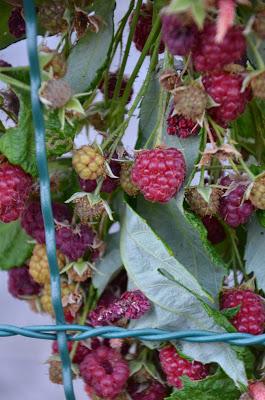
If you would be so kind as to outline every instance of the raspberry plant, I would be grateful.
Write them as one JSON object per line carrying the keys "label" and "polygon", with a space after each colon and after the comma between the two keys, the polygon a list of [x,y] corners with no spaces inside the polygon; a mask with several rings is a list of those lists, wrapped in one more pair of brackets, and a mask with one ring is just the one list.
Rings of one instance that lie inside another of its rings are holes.
{"label": "raspberry plant", "polygon": [[[45,118],[47,149],[58,262],[60,268],[62,303],[66,322],[91,326],[115,326],[139,329],[148,327],[169,330],[203,330],[217,333],[236,332],[257,335],[265,332],[264,274],[265,196],[265,95],[265,6],[261,0],[134,0],[123,2],[117,0],[43,1],[36,1],[39,31],[43,38],[39,48],[42,83],[39,92]],[[264,394],[264,353],[259,346],[237,348],[228,344],[179,341],[152,343],[131,338],[119,339],[94,338],[68,344],[72,366],[72,377],[84,379],[84,391],[92,399],[119,400],[123,399],[218,400],[261,399]],[[14,67],[0,55],[0,81],[5,85],[0,92],[0,267],[8,272],[8,289],[11,295],[26,302],[36,311],[54,316],[45,240],[45,232],[40,203],[40,184],[37,169],[30,91],[30,67]],[[4,49],[25,37],[24,2],[17,0],[1,0],[0,48]],[[62,385],[62,369],[57,342],[54,342],[48,362],[50,381]],[[56,34],[57,48],[49,48],[49,36]]]}

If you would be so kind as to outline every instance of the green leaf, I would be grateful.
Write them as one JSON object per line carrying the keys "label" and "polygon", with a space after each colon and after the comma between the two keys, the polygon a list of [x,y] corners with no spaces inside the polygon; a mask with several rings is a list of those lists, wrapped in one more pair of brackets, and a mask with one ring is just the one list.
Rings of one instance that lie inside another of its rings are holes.
{"label": "green leaf", "polygon": [[0,152],[4,154],[11,163],[20,165],[25,171],[34,176],[37,176],[37,169],[35,153],[35,148],[34,131],[32,122],[31,103],[30,94],[22,90],[16,88],[15,90],[20,102],[20,107],[18,125],[8,129],[4,135],[0,139]]}
{"label": "green leaf", "polygon": [[99,296],[104,290],[107,285],[112,279],[122,266],[122,261],[120,255],[119,245],[120,235],[119,233],[115,233],[108,236],[106,240],[107,244],[107,250],[103,257],[96,265],[97,270],[93,275],[92,282],[94,287],[98,289]]}
{"label": "green leaf", "polygon": [[236,316],[239,311],[241,307],[240,306],[236,306],[236,307],[224,309],[223,308],[222,313],[227,319],[231,319]]}
{"label": "green leaf", "polygon": [[115,3],[115,0],[98,0],[95,4],[94,10],[96,15],[102,17],[103,21],[102,25],[98,33],[88,31],[85,36],[81,38],[72,50],[68,59],[68,66],[66,75],[64,78],[70,85],[74,93],[79,93],[87,91],[96,86],[102,78],[102,72],[108,59],[113,36],[113,15]]}
{"label": "green leaf", "polygon": [[265,277],[264,270],[265,248],[265,228],[260,225],[256,216],[253,216],[248,224],[247,241],[245,250],[245,254],[244,258],[246,262],[246,272],[249,273],[254,272],[257,280],[257,285],[259,289],[265,290]]}
{"label": "green leaf", "polygon": [[187,377],[181,378],[183,383],[183,389],[174,391],[166,400],[185,400],[189,399],[204,400],[237,400],[240,396],[240,392],[234,384],[232,380],[219,368],[215,374],[208,377],[208,378],[198,381],[192,381]]}
{"label": "green leaf", "polygon": [[21,228],[19,220],[8,224],[0,223],[0,238],[1,236],[0,245],[0,269],[5,270],[20,266],[30,255],[32,253],[33,245],[28,242],[32,239],[24,232],[25,231]]}
{"label": "green leaf", "polygon": [[258,220],[261,226],[265,228],[265,210],[258,210],[256,213]]}
{"label": "green leaf", "polygon": [[137,211],[146,220],[149,225],[158,235],[172,250],[175,257],[200,283],[204,289],[214,297],[219,293],[225,271],[223,263],[220,257],[214,248],[207,240],[207,232],[204,226],[198,218],[192,214],[186,212],[179,206],[175,200],[163,205],[149,202],[139,198],[137,202]]}
{"label": "green leaf", "polygon": [[156,126],[159,107],[160,84],[159,83],[158,78],[156,73],[153,73],[145,95],[141,103],[139,118],[139,127],[138,138],[136,146],[137,150],[138,149],[142,148],[145,144]]}
{"label": "green leaf", "polygon": [[[130,281],[129,286],[139,288],[152,302],[152,309],[145,317],[130,323],[131,328],[157,328],[173,330],[199,329],[219,332],[223,331],[208,314],[202,304],[190,291],[206,300],[208,296],[199,283],[184,267],[180,262],[173,257],[171,252],[141,217],[137,214],[127,205],[121,231],[121,256]],[[235,352],[229,345],[220,343],[216,344],[198,344],[192,343],[191,348],[185,348],[184,353],[196,359],[204,358],[204,363],[213,362],[219,363],[226,372],[235,382],[245,384],[246,380],[244,365],[237,357]],[[158,272],[162,268],[169,272],[174,278],[178,284],[169,280]],[[188,353],[196,352],[196,358]],[[183,349],[187,344],[183,343]]]}

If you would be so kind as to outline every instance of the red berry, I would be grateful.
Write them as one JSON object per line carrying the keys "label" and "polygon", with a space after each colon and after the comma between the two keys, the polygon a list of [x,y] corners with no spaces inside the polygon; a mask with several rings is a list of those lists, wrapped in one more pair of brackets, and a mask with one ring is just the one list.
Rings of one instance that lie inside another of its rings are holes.
{"label": "red berry", "polygon": [[166,387],[159,382],[155,380],[149,380],[142,388],[142,385],[137,383],[129,384],[127,390],[132,400],[162,400],[166,397],[167,393]]}
{"label": "red berry", "polygon": [[31,176],[24,172],[20,167],[5,162],[0,165],[0,221],[7,223],[18,219],[20,216],[25,206],[25,204],[30,192],[32,184],[32,180]]}
{"label": "red berry", "polygon": [[[228,176],[221,178],[220,184],[229,188],[230,190],[222,196],[220,200],[220,206],[219,211],[221,216],[228,225],[234,228],[238,227],[239,225],[247,222],[250,216],[254,212],[254,207],[249,200],[243,200],[247,188],[247,184],[242,184],[242,182],[236,183]],[[232,191],[230,186],[231,184],[236,186]]]}
{"label": "red berry", "polygon": [[228,290],[225,290],[222,295],[220,305],[221,310],[235,307],[240,306],[238,313],[230,320],[238,332],[247,333],[255,335],[261,334],[264,332],[265,322],[265,306],[264,299],[250,290],[232,289]]}
{"label": "red berry", "polygon": [[[32,236],[37,242],[41,244],[45,243],[45,235],[43,219],[42,215],[41,206],[38,201],[31,201],[25,208],[21,217],[21,224],[24,229],[28,235]],[[53,216],[55,221],[63,223],[69,223],[71,220],[71,213],[69,209],[65,204],[57,203],[52,203]]]}
{"label": "red berry", "polygon": [[97,396],[109,399],[113,399],[122,392],[129,377],[129,369],[128,364],[116,350],[103,345],[94,350],[84,358],[80,365],[80,373],[86,384],[92,387]]}
{"label": "red berry", "polygon": [[162,202],[160,203],[168,202],[179,190],[185,178],[186,167],[183,155],[178,149],[172,148],[156,148],[152,150],[143,150],[138,153],[136,157],[135,163],[132,169],[132,182],[141,190],[144,195],[145,199],[154,202]]}
{"label": "red berry", "polygon": [[226,236],[224,228],[218,220],[218,219],[212,216],[206,216],[202,218],[202,221],[207,230],[208,233],[207,238],[212,244],[217,244],[225,240]]}
{"label": "red berry", "polygon": [[246,42],[241,26],[232,26],[227,32],[222,42],[218,43],[216,40],[216,23],[206,23],[204,29],[199,35],[199,39],[197,45],[194,50],[192,55],[194,64],[197,71],[204,72],[222,69],[226,65],[234,63],[242,59],[246,51]]}
{"label": "red berry", "polygon": [[226,72],[216,72],[211,74],[204,76],[202,81],[206,91],[218,105],[218,106],[213,107],[208,111],[215,121],[222,126],[226,126],[229,122],[234,120],[240,116],[244,111],[247,103],[251,98],[251,92],[248,87],[244,92],[241,92],[243,80],[243,76]]}
{"label": "red berry", "polygon": [[56,243],[57,247],[64,255],[68,257],[70,261],[76,260],[84,256],[85,252],[92,246],[95,235],[91,228],[88,225],[80,224],[74,228],[70,226],[57,226],[56,235]]}
{"label": "red berry", "polygon": [[[110,72],[108,78],[108,98],[111,99],[113,98],[115,89],[118,79],[119,75],[119,71],[115,71],[117,72]],[[123,95],[128,82],[128,79],[125,75],[122,80],[120,91],[118,97],[122,97]],[[105,87],[104,81],[102,81],[99,87],[100,90],[104,95]],[[133,90],[132,89],[130,95],[128,99],[128,103],[129,103],[131,99],[133,94]]]}
{"label": "red berry", "polygon": [[[83,345],[79,342],[77,347],[76,350],[75,355],[73,359],[73,363],[80,364],[86,356],[86,355],[90,353],[91,351],[90,349]],[[52,344],[52,350],[53,354],[55,354],[59,353],[58,341],[54,341]],[[73,346],[73,342],[69,342],[67,343],[68,351],[71,352]]]}
{"label": "red berry", "polygon": [[[138,18],[136,27],[133,38],[133,41],[137,50],[141,52],[142,52],[143,49],[152,28],[152,24],[153,12],[152,6],[146,5],[148,4],[143,4],[141,7],[140,14]],[[161,41],[159,48],[159,53],[163,53],[165,49],[164,43]],[[134,15],[134,13],[133,12],[130,18],[130,26]]]}
{"label": "red berry", "polygon": [[34,296],[40,294],[41,286],[35,282],[29,273],[29,270],[27,266],[23,266],[19,268],[14,268],[8,271],[8,289],[11,295],[18,298],[25,296]]}
{"label": "red berry", "polygon": [[180,377],[184,376],[188,376],[192,380],[200,380],[206,378],[209,374],[209,370],[208,366],[201,363],[197,361],[190,361],[180,356],[176,350],[173,346],[167,346],[160,350],[159,355],[160,360],[162,368],[166,375],[168,384],[177,388],[182,388],[183,385]]}
{"label": "red berry", "polygon": [[18,8],[20,7],[13,9],[9,18],[8,21],[9,30],[10,34],[17,38],[19,38],[24,35],[25,35],[26,31],[25,21],[22,15],[22,8]]}
{"label": "red berry", "polygon": [[168,48],[172,55],[186,56],[197,44],[198,30],[197,26],[192,22],[189,21],[185,24],[178,15],[174,14],[163,14],[161,20],[162,18],[162,37],[164,42]]}
{"label": "red berry", "polygon": [[186,118],[181,115],[175,114],[177,115],[172,116],[172,111],[167,119],[167,133],[170,135],[175,135],[181,138],[186,138],[192,136],[194,136],[198,134],[200,130],[200,127],[198,123],[193,121],[193,120]]}

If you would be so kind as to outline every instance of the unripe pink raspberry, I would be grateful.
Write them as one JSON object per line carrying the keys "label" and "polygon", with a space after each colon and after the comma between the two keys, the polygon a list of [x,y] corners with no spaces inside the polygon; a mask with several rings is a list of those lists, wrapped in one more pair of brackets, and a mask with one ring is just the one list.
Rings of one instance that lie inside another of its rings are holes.
{"label": "unripe pink raspberry", "polygon": [[94,350],[84,358],[80,365],[80,373],[85,382],[94,390],[95,394],[101,397],[112,400],[121,393],[124,389],[129,376],[129,368],[128,364],[117,351],[105,346],[101,346]]}
{"label": "unripe pink raspberry", "polygon": [[30,193],[32,185],[32,178],[18,166],[13,165],[7,162],[3,162],[5,163],[0,164],[0,221],[7,223],[17,220],[20,216],[25,206],[26,201]]}
{"label": "unripe pink raspberry", "polygon": [[14,268],[8,271],[8,290],[13,297],[20,298],[24,296],[35,296],[40,293],[41,287],[38,283],[35,282],[29,273],[29,269],[26,265],[18,268]]}
{"label": "unripe pink raspberry", "polygon": [[220,304],[220,309],[234,308],[235,307],[240,306],[239,310],[235,316],[231,318],[231,322],[237,330],[238,332],[247,333],[255,335],[262,334],[265,328],[265,304],[264,299],[250,290],[246,290],[234,288],[233,289],[225,290],[222,294]]}
{"label": "unripe pink raspberry", "polygon": [[132,169],[132,181],[142,192],[146,200],[163,203],[168,202],[179,190],[185,178],[186,167],[184,158],[182,154],[178,149],[172,148],[156,148],[152,150],[141,150],[136,157],[135,163]]}
{"label": "unripe pink raspberry", "polygon": [[167,377],[168,384],[177,388],[180,389],[183,385],[180,377],[184,376],[188,376],[192,380],[201,380],[205,378],[209,375],[209,367],[197,361],[190,361],[180,356],[177,351],[173,346],[166,346],[159,351],[159,355],[161,366],[163,370]]}

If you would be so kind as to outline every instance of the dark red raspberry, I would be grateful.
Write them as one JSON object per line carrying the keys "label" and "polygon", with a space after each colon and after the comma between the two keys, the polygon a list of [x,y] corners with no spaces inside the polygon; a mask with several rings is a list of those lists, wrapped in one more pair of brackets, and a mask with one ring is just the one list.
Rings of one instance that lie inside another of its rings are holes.
{"label": "dark red raspberry", "polygon": [[89,314],[89,318],[91,325],[95,326],[102,325],[106,325],[110,323],[114,323],[118,321],[123,318],[130,319],[138,319],[150,310],[151,305],[149,301],[143,293],[139,290],[132,291],[128,291],[122,294],[122,296],[118,299],[116,299],[105,307],[100,304],[98,307]]}
{"label": "dark red raspberry", "polygon": [[[224,186],[230,189],[221,197],[220,202],[220,206],[219,211],[221,216],[226,223],[230,226],[234,228],[238,227],[238,226],[247,222],[250,216],[254,211],[254,207],[250,200],[244,200],[244,196],[247,188],[247,184],[243,184],[239,182],[237,184],[228,176],[221,178],[220,184]],[[235,189],[231,190],[231,187],[229,188],[230,184],[235,185]]]}
{"label": "dark red raspberry", "polygon": [[177,388],[182,388],[183,385],[180,377],[184,376],[188,376],[192,380],[201,380],[205,378],[209,375],[209,369],[208,365],[205,365],[200,362],[196,361],[190,361],[180,356],[176,350],[173,346],[167,346],[160,350],[159,355],[160,360],[162,368],[166,375],[168,384]]}
{"label": "dark red raspberry", "polygon": [[[137,50],[141,52],[142,52],[143,49],[152,28],[153,8],[148,4],[142,4],[141,8],[133,38],[133,41]],[[165,49],[164,43],[161,41],[159,48],[159,53],[163,53]],[[130,18],[130,24],[131,24],[134,14],[133,12]],[[149,53],[150,55],[150,50]]]}
{"label": "dark red raspberry", "polygon": [[226,72],[216,72],[211,74],[204,76],[202,81],[206,91],[219,106],[215,106],[208,110],[209,113],[217,123],[223,126],[239,117],[244,111],[247,103],[251,98],[251,91],[248,87],[244,92],[241,92],[243,80],[243,76],[238,74],[233,74]]}
{"label": "dark red raspberry", "polygon": [[203,30],[199,35],[199,39],[196,46],[193,51],[193,60],[196,70],[202,72],[217,70],[221,69],[226,65],[234,63],[242,59],[246,51],[246,41],[243,34],[243,30],[241,26],[232,26],[227,32],[222,42],[218,43],[216,40],[216,23],[206,23]]}
{"label": "dark red raspberry", "polygon": [[[117,72],[109,72],[108,81],[108,98],[111,99],[113,98],[116,85],[118,80],[119,72],[120,71],[115,71]],[[120,87],[119,97],[122,97],[123,95],[128,82],[128,79],[125,75],[122,80],[121,89]],[[102,81],[99,87],[100,90],[104,95],[105,87],[104,81]],[[132,89],[130,95],[128,99],[128,103],[129,103],[131,99],[133,94],[133,90]]]}
{"label": "dark red raspberry", "polygon": [[[80,364],[86,356],[86,355],[90,353],[91,351],[90,349],[83,345],[79,342],[73,359],[73,363]],[[52,350],[53,354],[55,354],[59,353],[58,341],[54,341],[52,344]],[[69,342],[67,343],[68,351],[71,352],[73,346],[73,342]]]}
{"label": "dark red raspberry", "polygon": [[19,38],[25,35],[26,31],[25,21],[22,15],[22,8],[21,8],[17,7],[19,8],[14,8],[12,11],[8,21],[9,30],[10,34],[17,38]]}
{"label": "dark red raspberry", "polygon": [[163,14],[162,17],[162,37],[164,42],[168,48],[170,52],[174,55],[184,56],[188,54],[197,44],[198,30],[197,26],[192,22],[184,23],[177,14]]}
{"label": "dark red raspberry", "polygon": [[14,268],[8,271],[8,289],[11,295],[18,298],[25,296],[32,296],[40,294],[41,286],[35,282],[29,273],[29,270],[27,266],[23,266],[18,268]]}
{"label": "dark red raspberry", "polygon": [[151,380],[147,382],[146,383],[143,388],[141,384],[133,383],[128,385],[127,390],[132,400],[162,400],[166,397],[167,393],[166,387],[159,382],[155,380]]}
{"label": "dark red raspberry", "polygon": [[123,390],[129,377],[129,368],[128,364],[117,351],[106,346],[101,346],[94,350],[84,358],[80,365],[80,373],[86,384],[92,387],[97,396],[109,399],[113,399],[120,394]]}
{"label": "dark red raspberry", "polygon": [[238,312],[230,321],[234,326],[238,332],[247,333],[255,335],[261,334],[264,332],[265,324],[265,306],[264,299],[250,290],[233,289],[229,289],[224,291],[221,297],[220,306],[221,310],[241,306]]}
{"label": "dark red raspberry", "polygon": [[20,167],[5,162],[0,165],[0,221],[7,223],[18,219],[20,216],[25,206],[26,201],[30,193],[32,185],[32,180],[31,176],[24,172]]}
{"label": "dark red raspberry", "polygon": [[206,216],[202,218],[202,221],[207,230],[208,233],[207,238],[212,244],[217,244],[221,242],[226,239],[226,234],[224,229],[220,222],[219,223],[218,219],[212,216]]}
{"label": "dark red raspberry", "polygon": [[146,199],[153,202],[162,202],[160,203],[168,202],[179,190],[185,178],[186,167],[184,158],[182,154],[178,149],[172,148],[156,148],[152,150],[143,150],[138,153],[136,157],[135,163],[132,169],[132,181],[142,192],[145,198]]}
{"label": "dark red raspberry", "polygon": [[0,59],[0,66],[1,68],[8,67],[12,67],[12,65],[5,61]]}
{"label": "dark red raspberry", "polygon": [[177,115],[172,116],[172,111],[167,119],[167,133],[170,135],[175,135],[181,138],[186,138],[192,136],[194,136],[200,132],[200,127],[198,123],[186,118],[181,115],[175,114]]}
{"label": "dark red raspberry", "polygon": [[84,224],[80,224],[74,228],[69,226],[69,227],[61,225],[62,226],[58,225],[56,231],[56,244],[58,249],[72,261],[76,260],[84,256],[85,252],[92,246],[95,235],[91,228]]}
{"label": "dark red raspberry", "polygon": [[[41,210],[41,206],[39,201],[31,201],[26,207],[22,215],[21,220],[21,224],[26,233],[35,239],[39,243],[45,243],[45,235],[43,219]],[[55,221],[63,223],[70,223],[71,219],[71,213],[69,209],[65,204],[57,203],[52,203],[53,216]]]}

